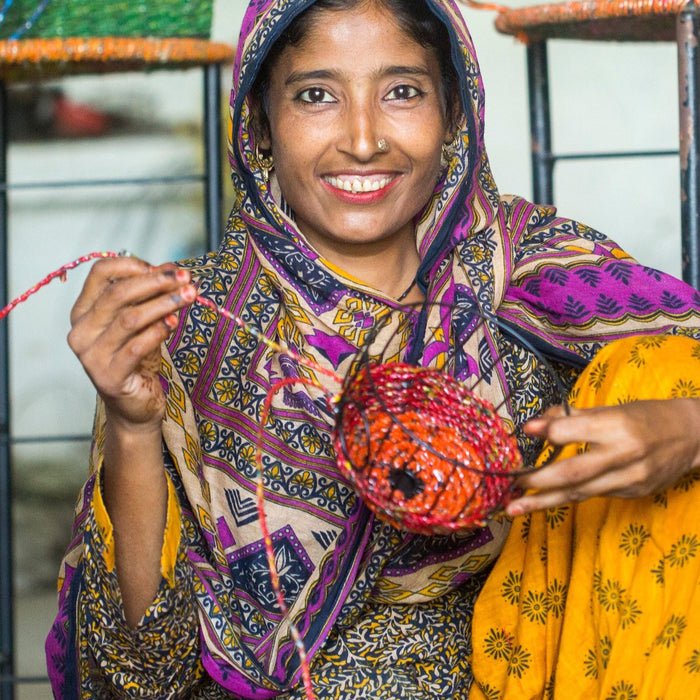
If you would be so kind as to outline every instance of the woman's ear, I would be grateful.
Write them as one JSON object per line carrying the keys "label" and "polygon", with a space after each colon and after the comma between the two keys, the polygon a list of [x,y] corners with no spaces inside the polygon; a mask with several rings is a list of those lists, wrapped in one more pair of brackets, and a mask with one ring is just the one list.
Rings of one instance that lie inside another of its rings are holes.
{"label": "woman's ear", "polygon": [[461,103],[461,100],[454,98],[448,108],[446,131],[446,142],[453,142],[459,133],[464,116],[464,114]]}
{"label": "woman's ear", "polygon": [[253,98],[251,108],[251,127],[255,137],[255,141],[259,148],[264,151],[271,151],[271,141],[269,121],[263,105],[260,99]]}

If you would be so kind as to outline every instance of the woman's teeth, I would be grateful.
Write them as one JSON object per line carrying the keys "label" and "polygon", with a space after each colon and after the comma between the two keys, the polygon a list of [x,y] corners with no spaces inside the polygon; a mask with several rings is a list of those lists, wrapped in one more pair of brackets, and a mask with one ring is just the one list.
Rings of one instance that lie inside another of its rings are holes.
{"label": "woman's teeth", "polygon": [[387,186],[391,181],[392,177],[384,177],[380,179],[372,178],[359,178],[359,177],[348,179],[337,177],[327,177],[325,179],[331,186],[354,194],[372,192],[377,191]]}

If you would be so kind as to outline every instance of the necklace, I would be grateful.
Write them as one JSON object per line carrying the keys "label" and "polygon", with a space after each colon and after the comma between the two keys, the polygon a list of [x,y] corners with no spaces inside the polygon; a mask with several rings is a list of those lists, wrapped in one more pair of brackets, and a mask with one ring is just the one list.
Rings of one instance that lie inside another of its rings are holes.
{"label": "necklace", "polygon": [[415,277],[408,287],[397,299],[399,302],[403,301],[414,287],[416,283]]}

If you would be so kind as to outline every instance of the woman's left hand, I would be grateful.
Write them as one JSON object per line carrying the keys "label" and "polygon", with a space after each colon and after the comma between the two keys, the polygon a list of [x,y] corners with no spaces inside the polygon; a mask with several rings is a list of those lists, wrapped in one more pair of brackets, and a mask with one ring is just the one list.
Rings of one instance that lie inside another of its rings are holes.
{"label": "woman's left hand", "polygon": [[556,446],[586,442],[588,451],[555,462],[518,479],[516,485],[528,493],[510,502],[505,511],[512,516],[579,501],[596,496],[608,496],[628,498],[642,497],[669,487],[685,474],[700,466],[700,399],[680,398],[675,399],[647,401],[581,410],[571,409],[571,415],[567,415],[562,407],[552,408],[540,417],[525,424],[524,429],[527,434],[544,438]]}

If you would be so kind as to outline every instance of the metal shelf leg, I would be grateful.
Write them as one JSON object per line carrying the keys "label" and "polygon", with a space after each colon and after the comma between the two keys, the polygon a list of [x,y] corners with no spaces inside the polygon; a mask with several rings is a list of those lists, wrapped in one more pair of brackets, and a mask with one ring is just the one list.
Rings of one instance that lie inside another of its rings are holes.
{"label": "metal shelf leg", "polygon": [[542,40],[528,45],[527,52],[528,85],[530,114],[532,172],[533,182],[533,201],[539,204],[553,204],[553,159],[551,149],[551,134],[547,50],[546,41]]}
{"label": "metal shelf leg", "polygon": [[207,250],[212,251],[218,249],[223,232],[222,209],[223,204],[222,191],[222,144],[220,124],[221,117],[220,66],[216,64],[204,66],[204,110],[203,125],[205,160],[205,201],[206,235]]}
{"label": "metal shelf leg", "polygon": [[700,96],[700,50],[697,45],[700,35],[700,9],[695,2],[690,2],[680,14],[677,23],[680,136],[681,217],[682,253],[682,274],[684,281],[700,290],[700,111],[698,103]]}
{"label": "metal shelf leg", "polygon": [[[13,644],[14,626],[12,533],[12,490],[10,440],[9,359],[9,338],[7,321],[0,324],[0,700],[12,700],[14,696],[14,648]],[[0,81],[0,308],[4,308],[8,301],[8,261],[7,192],[4,186],[7,181],[7,94],[5,84]]]}

